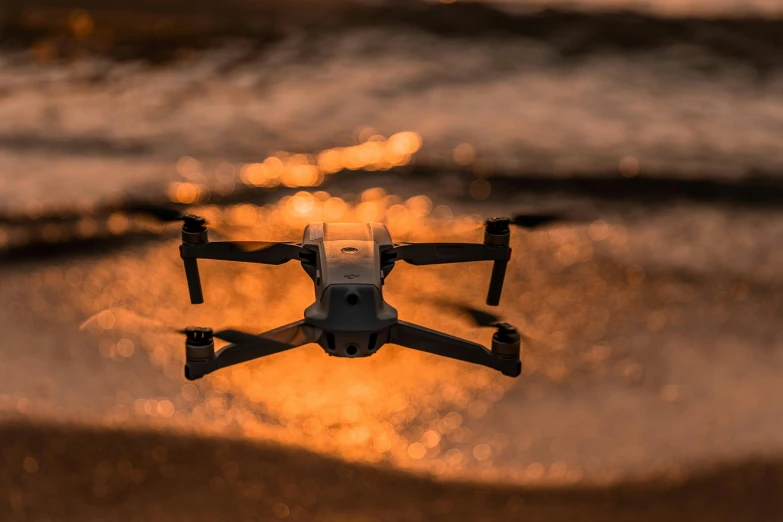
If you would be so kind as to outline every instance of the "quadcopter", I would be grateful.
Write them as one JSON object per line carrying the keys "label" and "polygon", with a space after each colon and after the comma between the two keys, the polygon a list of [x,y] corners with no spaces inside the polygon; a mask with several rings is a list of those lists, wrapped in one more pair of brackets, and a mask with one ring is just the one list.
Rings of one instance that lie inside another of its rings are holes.
{"label": "quadcopter", "polygon": [[[486,302],[491,307],[499,304],[507,266],[511,256],[509,224],[526,224],[507,218],[492,218],[486,221],[483,243],[394,243],[387,228],[382,223],[312,223],[305,228],[302,242],[261,242],[209,241],[206,221],[198,216],[186,214],[178,217],[184,221],[180,254],[183,261],[191,303],[199,304],[204,302],[197,260],[217,260],[278,265],[291,261],[299,262],[314,284],[315,302],[304,310],[303,319],[257,335],[230,329],[213,332],[211,328],[189,327],[182,331],[186,336],[185,378],[193,381],[222,368],[278,353],[311,343],[319,344],[329,356],[352,358],[371,356],[387,343],[484,366],[498,371],[507,376],[516,377],[521,373],[520,349],[521,337],[515,327],[486,312],[474,311],[474,320],[481,325],[496,327],[490,350],[476,343],[417,325],[399,320],[397,311],[383,299],[383,285],[396,263],[402,261],[416,266],[492,260],[493,265]],[[214,337],[230,343],[215,351]]]}

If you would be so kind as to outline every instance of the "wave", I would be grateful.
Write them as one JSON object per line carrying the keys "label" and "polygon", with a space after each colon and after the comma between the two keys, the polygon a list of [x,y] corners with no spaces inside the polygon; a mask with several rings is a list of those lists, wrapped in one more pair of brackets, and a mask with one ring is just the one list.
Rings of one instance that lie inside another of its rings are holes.
{"label": "wave", "polygon": [[[406,129],[420,133],[424,145],[408,168],[391,172],[409,184],[456,176],[462,181],[487,176],[500,186],[541,194],[586,194],[598,198],[650,199],[649,193],[703,201],[773,206],[779,199],[781,106],[783,95],[783,19],[752,15],[736,18],[661,17],[646,13],[551,10],[517,12],[486,3],[361,2],[247,2],[230,4],[215,12],[215,3],[203,0],[184,9],[178,0],[121,4],[85,3],[76,12],[69,1],[34,2],[0,15],[0,165],[0,214],[5,222],[63,222],[166,201],[168,184],[184,180],[175,166],[184,155],[200,160],[207,178],[227,164],[238,187],[240,167],[281,151],[311,154],[337,146],[353,145],[367,129],[388,136]],[[261,192],[239,188],[231,198],[256,198]],[[638,175],[632,180],[622,180],[620,174]]]}
{"label": "wave", "polygon": [[[0,8],[0,44],[6,47],[25,46],[48,41],[65,53],[90,51],[119,58],[163,59],[183,56],[182,50],[213,48],[231,37],[254,41],[260,48],[273,46],[291,35],[311,39],[337,32],[383,27],[404,31],[417,30],[446,37],[471,38],[512,36],[541,42],[556,50],[565,58],[612,50],[631,53],[679,44],[692,45],[726,57],[750,61],[760,67],[780,64],[783,59],[777,51],[783,42],[783,9],[776,0],[735,0],[691,2],[662,1],[652,2],[605,0],[562,1],[524,0],[443,3],[413,0],[389,1],[271,1],[220,3],[210,0],[183,3],[179,0],[163,2],[113,2],[109,8],[102,2],[38,1],[25,3],[24,8]],[[75,37],[73,33],[74,13],[81,13],[89,17],[92,29],[88,35]],[[112,37],[101,39],[102,32]]]}
{"label": "wave", "polygon": [[[610,208],[616,213],[674,207],[684,203],[705,204],[729,209],[778,210],[783,204],[783,183],[778,179],[761,177],[735,181],[724,181],[711,179],[649,178],[619,178],[610,176],[554,178],[545,176],[523,176],[512,174],[493,176],[492,186],[497,195],[493,200],[496,204],[507,206],[522,197],[528,211],[566,205],[570,209],[600,205],[605,212]],[[41,208],[41,213],[34,216],[0,211],[0,237],[6,239],[0,247],[0,263],[17,263],[63,256],[102,254],[116,248],[146,241],[174,237],[178,231],[178,225],[167,226],[159,217],[187,212],[188,205],[173,203],[161,195],[162,191],[151,189],[145,197],[113,198],[86,209]],[[426,191],[429,186],[441,184],[442,172],[437,168],[419,167],[411,173],[401,174],[393,171],[388,173],[342,172],[319,188],[340,194],[348,192],[359,194],[374,187],[398,185],[400,177],[407,178],[407,196]],[[298,189],[279,189],[275,191],[249,186],[240,186],[229,194],[214,194],[205,202],[228,209],[239,204],[250,202],[258,205],[271,204],[296,193]],[[466,194],[434,195],[436,202],[449,203],[457,208],[470,206],[472,198]],[[122,231],[112,230],[112,222],[119,215],[125,224]],[[88,234],[82,233],[87,222],[95,229]]]}

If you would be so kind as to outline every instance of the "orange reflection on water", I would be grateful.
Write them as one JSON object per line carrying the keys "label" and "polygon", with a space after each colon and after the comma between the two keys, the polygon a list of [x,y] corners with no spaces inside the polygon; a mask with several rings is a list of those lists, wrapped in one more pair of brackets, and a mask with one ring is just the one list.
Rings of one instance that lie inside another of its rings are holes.
{"label": "orange reflection on water", "polygon": [[[77,274],[58,275],[58,286],[67,278],[73,309],[91,317],[84,328],[98,337],[101,354],[119,363],[142,352],[168,378],[182,383],[182,393],[175,397],[147,397],[141,402],[118,405],[113,418],[168,423],[208,432],[238,430],[245,436],[291,444],[353,460],[391,463],[436,474],[495,469],[508,449],[511,433],[477,432],[475,424],[492,410],[494,404],[520,382],[484,368],[388,345],[368,359],[329,358],[318,345],[311,345],[219,371],[191,385],[183,379],[184,346],[182,338],[161,326],[182,327],[191,324],[218,328],[231,326],[258,333],[298,319],[314,297],[312,283],[295,262],[276,267],[237,263],[204,261],[200,263],[206,302],[200,306],[189,305],[176,239],[132,255],[117,255]],[[531,338],[523,350],[524,379],[537,374],[554,382],[563,382],[575,372],[607,376],[612,347],[600,341],[611,314],[604,299],[606,285],[596,272],[591,238],[587,226],[577,229],[564,227],[533,234],[515,233],[511,243],[517,254],[509,270],[501,313]],[[405,199],[374,187],[347,201],[323,191],[297,193],[265,207],[246,203],[224,207],[210,206],[192,208],[216,226],[215,239],[221,235],[240,240],[299,240],[304,227],[311,222],[379,220],[386,223],[396,241],[482,241],[481,217],[458,216],[422,195]],[[467,321],[434,302],[440,298],[482,306],[491,267],[487,262],[437,267],[398,266],[389,278],[384,293],[403,319],[488,345],[492,331],[473,328]],[[560,285],[558,273],[578,265],[580,285]],[[624,379],[638,378],[641,366],[628,359]],[[612,240],[611,227],[597,235]]]}
{"label": "orange reflection on water", "polygon": [[[391,346],[384,347],[378,355],[362,360],[344,360],[328,357],[321,348],[313,345],[217,372],[195,384],[199,400],[188,410],[170,408],[171,398],[150,398],[136,403],[132,410],[138,417],[176,420],[178,414],[206,430],[221,429],[230,424],[238,425],[245,435],[306,446],[310,449],[338,454],[347,459],[369,461],[390,460],[400,464],[427,468],[441,452],[445,437],[460,429],[461,419],[473,405],[500,399],[511,382],[491,371]],[[298,319],[313,297],[312,283],[294,263],[279,267],[203,262],[202,267],[207,303],[199,308],[187,304],[175,244],[152,248],[144,260],[126,260],[91,273],[83,289],[101,287],[97,280],[125,275],[99,295],[87,290],[79,298],[80,309],[92,309],[97,302],[109,307],[87,322],[86,329],[103,338],[119,334],[123,337],[100,344],[102,355],[119,361],[134,353],[130,332],[140,338],[137,344],[146,349],[152,363],[173,379],[182,379],[183,347],[180,337],[161,332],[160,324],[238,325],[256,332]],[[434,237],[435,231],[421,234],[424,223],[441,228],[429,214],[433,204],[425,195],[403,200],[378,188],[365,191],[354,204],[322,192],[301,192],[266,207],[242,204],[221,208],[212,206],[192,209],[227,229],[235,239],[266,238],[296,240],[306,224],[315,221],[385,220],[390,211],[389,227],[398,239]],[[478,234],[480,220],[475,216],[449,220],[450,235]],[[397,290],[394,304],[410,319],[426,319],[409,308],[414,304]],[[471,334],[467,326],[452,318],[450,332]],[[188,403],[195,389],[187,383],[180,401]],[[464,433],[458,433],[454,441],[470,441]],[[440,461],[436,469],[458,468]]]}
{"label": "orange reflection on water", "polygon": [[[304,154],[290,154],[286,152],[279,152],[260,161],[242,165],[239,169],[239,181],[247,186],[253,187],[274,188],[282,185],[289,188],[318,186],[323,183],[327,174],[333,174],[345,169],[386,170],[408,164],[423,144],[419,133],[408,131],[394,134],[388,138],[375,134],[368,137],[363,143],[348,147],[340,147],[324,150],[315,157]],[[168,188],[168,196],[171,201],[188,205],[208,203],[211,195],[210,191],[204,181],[201,162],[191,157],[184,157],[179,160],[177,167],[178,173],[188,181],[171,183]],[[224,167],[229,167],[233,173],[234,167],[229,164],[220,164]]]}

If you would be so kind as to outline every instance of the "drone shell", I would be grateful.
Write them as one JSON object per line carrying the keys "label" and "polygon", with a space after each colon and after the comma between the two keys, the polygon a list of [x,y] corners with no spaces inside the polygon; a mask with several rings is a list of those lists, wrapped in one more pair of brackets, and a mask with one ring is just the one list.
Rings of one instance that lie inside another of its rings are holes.
{"label": "drone shell", "polygon": [[318,223],[308,225],[304,232],[303,247],[311,248],[319,253],[313,277],[315,285],[316,301],[304,311],[305,320],[310,324],[330,330],[323,343],[328,352],[352,357],[371,355],[381,343],[378,337],[397,321],[397,310],[384,301],[382,294],[382,282],[381,251],[393,246],[389,232],[382,223]]}

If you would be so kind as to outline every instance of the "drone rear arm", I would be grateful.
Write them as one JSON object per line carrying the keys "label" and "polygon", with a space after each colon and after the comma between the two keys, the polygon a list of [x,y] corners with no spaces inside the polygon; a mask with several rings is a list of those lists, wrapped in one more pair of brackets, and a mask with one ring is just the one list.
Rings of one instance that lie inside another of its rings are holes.
{"label": "drone rear arm", "polygon": [[420,351],[485,366],[499,371],[505,375],[515,377],[521,373],[521,364],[519,358],[519,343],[517,342],[516,357],[496,355],[479,344],[410,323],[400,321],[395,325],[391,327],[389,342]]}

